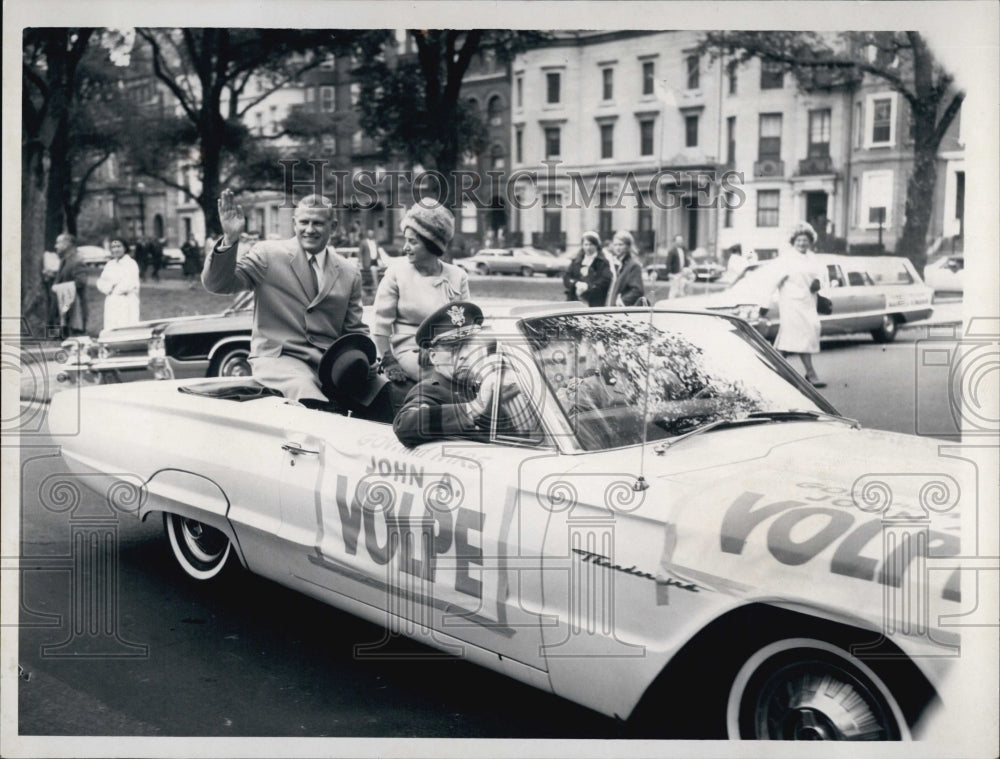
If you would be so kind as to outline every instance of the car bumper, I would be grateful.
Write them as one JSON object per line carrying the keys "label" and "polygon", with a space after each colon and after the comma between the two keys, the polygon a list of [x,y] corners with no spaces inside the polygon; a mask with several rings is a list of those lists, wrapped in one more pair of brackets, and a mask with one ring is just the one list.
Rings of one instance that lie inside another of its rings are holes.
{"label": "car bumper", "polygon": [[165,380],[200,378],[207,376],[210,361],[206,359],[202,360],[180,361],[169,356],[161,358],[149,358],[148,369],[154,379]]}

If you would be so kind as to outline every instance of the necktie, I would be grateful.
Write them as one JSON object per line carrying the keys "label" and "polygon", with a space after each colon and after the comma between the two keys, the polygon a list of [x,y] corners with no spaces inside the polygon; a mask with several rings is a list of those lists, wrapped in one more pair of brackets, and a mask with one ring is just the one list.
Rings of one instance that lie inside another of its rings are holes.
{"label": "necktie", "polygon": [[309,256],[309,268],[312,287],[311,297],[314,298],[319,294],[318,264],[315,253]]}

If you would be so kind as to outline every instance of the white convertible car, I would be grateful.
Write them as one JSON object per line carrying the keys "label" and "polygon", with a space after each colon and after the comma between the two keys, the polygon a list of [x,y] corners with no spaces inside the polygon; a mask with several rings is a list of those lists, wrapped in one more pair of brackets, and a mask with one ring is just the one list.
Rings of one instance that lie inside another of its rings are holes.
{"label": "white convertible car", "polygon": [[958,610],[959,496],[968,473],[957,459],[940,457],[932,440],[865,429],[836,413],[744,320],[712,314],[630,309],[588,309],[565,306],[493,320],[491,370],[507,372],[521,390],[496,401],[488,440],[443,439],[407,449],[386,423],[295,406],[244,378],[131,383],[60,393],[52,401],[50,425],[80,427],[62,448],[67,465],[103,496],[140,481],[135,500],[117,497],[142,519],[159,511],[175,558],[186,576],[203,582],[240,567],[431,645],[651,731],[670,720],[684,737],[895,740],[918,737],[958,652],[959,636],[938,621]]}

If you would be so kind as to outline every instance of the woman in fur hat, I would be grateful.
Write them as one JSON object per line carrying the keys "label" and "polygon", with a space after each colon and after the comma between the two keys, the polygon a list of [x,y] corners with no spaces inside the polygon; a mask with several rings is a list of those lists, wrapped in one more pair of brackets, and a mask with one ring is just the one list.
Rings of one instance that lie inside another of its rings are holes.
{"label": "woman in fur hat", "polygon": [[466,300],[470,298],[468,275],[462,268],[441,260],[454,234],[454,216],[445,206],[419,203],[409,209],[400,224],[404,237],[403,252],[405,256],[388,267],[378,287],[374,301],[373,337],[382,359],[383,373],[395,384],[400,395],[420,377],[419,351],[415,339],[417,329],[425,318],[449,302]]}

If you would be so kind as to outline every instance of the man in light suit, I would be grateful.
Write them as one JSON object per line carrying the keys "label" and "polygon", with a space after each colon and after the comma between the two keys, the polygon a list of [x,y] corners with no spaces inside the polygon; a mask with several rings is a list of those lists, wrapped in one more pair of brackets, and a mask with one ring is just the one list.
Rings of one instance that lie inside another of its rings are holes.
{"label": "man in light suit", "polygon": [[224,190],[218,202],[223,235],[206,259],[201,280],[209,292],[225,294],[251,289],[256,293],[250,359],[253,377],[266,386],[278,390],[286,397],[309,406],[323,406],[328,401],[321,388],[317,370],[324,352],[341,335],[352,333],[368,334],[369,330],[362,320],[361,281],[360,271],[326,246],[336,223],[331,202],[322,196],[312,195],[300,201],[294,212],[295,237],[287,240],[257,242],[243,255],[237,256],[237,245],[245,220],[242,209],[235,201],[231,191]]}

